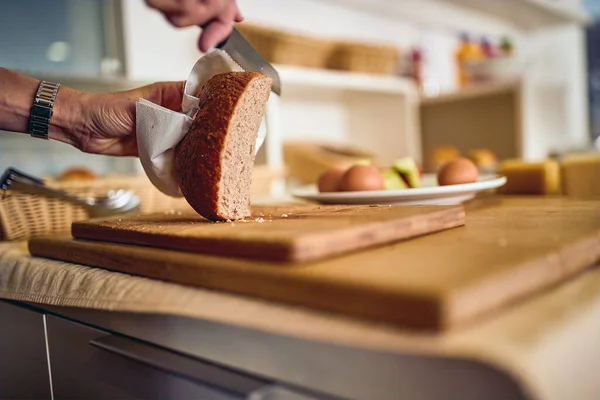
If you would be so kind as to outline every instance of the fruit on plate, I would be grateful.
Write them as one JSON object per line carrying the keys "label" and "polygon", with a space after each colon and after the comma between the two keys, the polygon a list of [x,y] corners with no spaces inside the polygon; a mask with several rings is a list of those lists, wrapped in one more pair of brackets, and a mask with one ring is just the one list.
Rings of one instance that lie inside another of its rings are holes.
{"label": "fruit on plate", "polygon": [[434,148],[431,152],[429,158],[429,167],[432,171],[436,171],[443,165],[460,157],[461,155],[459,149],[454,146],[448,145],[444,145]]}
{"label": "fruit on plate", "polygon": [[476,182],[478,178],[478,168],[470,159],[461,157],[453,161],[448,162],[439,169],[437,175],[437,181],[440,186],[463,184]]}
{"label": "fruit on plate", "polygon": [[384,181],[385,190],[399,190],[405,189],[409,188],[398,172],[391,168],[388,168],[381,171]]}
{"label": "fruit on plate", "polygon": [[340,186],[342,178],[347,169],[337,166],[337,167],[333,167],[321,174],[318,180],[317,184],[319,192],[323,193],[332,192],[336,192],[340,191]]}
{"label": "fruit on plate", "polygon": [[376,166],[369,160],[359,160],[353,163],[350,167],[344,166],[336,166],[329,169],[320,175],[317,182],[317,186],[320,193],[347,191],[403,190],[404,189],[420,187],[420,182],[422,173],[413,159],[409,157],[404,157],[395,161],[392,166]]}
{"label": "fruit on plate", "polygon": [[366,191],[385,190],[385,184],[384,179],[380,171],[377,167],[370,165],[354,165],[347,170],[343,175],[341,180],[340,189],[342,191]]}
{"label": "fruit on plate", "polygon": [[409,188],[417,188],[421,186],[421,173],[416,163],[413,158],[409,157],[404,157],[396,160],[393,164],[393,168],[400,176],[404,181]]}
{"label": "fruit on plate", "polygon": [[471,149],[468,154],[468,158],[482,171],[492,172],[496,170],[498,166],[498,161],[496,156],[494,152],[488,149]]}
{"label": "fruit on plate", "polygon": [[353,165],[364,165],[368,166],[373,164],[372,163],[370,159],[362,159],[353,163]]}

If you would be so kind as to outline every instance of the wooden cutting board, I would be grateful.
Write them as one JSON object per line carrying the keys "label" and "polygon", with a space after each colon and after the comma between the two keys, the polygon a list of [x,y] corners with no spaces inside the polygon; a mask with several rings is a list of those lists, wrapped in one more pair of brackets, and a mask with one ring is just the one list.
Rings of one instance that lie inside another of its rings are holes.
{"label": "wooden cutting board", "polygon": [[184,284],[226,291],[414,328],[446,329],[464,324],[564,280],[600,261],[600,202],[587,202],[533,197],[529,198],[501,198],[498,203],[483,207],[467,208],[466,226],[369,250],[289,268],[275,268],[268,262],[214,256],[137,246],[62,238],[43,238],[30,241],[29,250],[34,255],[77,263]]}
{"label": "wooden cutting board", "polygon": [[306,262],[418,236],[464,225],[464,209],[460,206],[334,206],[291,205],[275,207],[253,207],[253,217],[238,222],[212,223],[192,212],[175,212],[124,218],[114,218],[77,222],[72,225],[72,235],[77,238],[143,245],[202,253],[273,261]]}

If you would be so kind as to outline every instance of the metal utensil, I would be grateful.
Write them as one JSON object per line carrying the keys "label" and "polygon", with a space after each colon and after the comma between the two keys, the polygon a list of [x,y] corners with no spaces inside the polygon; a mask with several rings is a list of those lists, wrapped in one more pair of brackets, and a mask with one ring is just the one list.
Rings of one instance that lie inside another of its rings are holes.
{"label": "metal utensil", "polygon": [[84,207],[91,218],[135,213],[139,212],[139,198],[131,191],[123,190],[109,191],[106,195],[93,198],[85,199],[78,197],[61,190],[53,189],[45,185],[43,181],[22,172],[14,168],[8,168],[0,179],[0,189],[5,190],[9,189],[13,191],[63,200]]}
{"label": "metal utensil", "polygon": [[260,55],[250,44],[234,26],[232,32],[229,37],[215,47],[223,50],[246,71],[258,72],[268,76],[272,79],[272,91],[278,95],[281,95],[281,83],[279,75],[275,68]]}

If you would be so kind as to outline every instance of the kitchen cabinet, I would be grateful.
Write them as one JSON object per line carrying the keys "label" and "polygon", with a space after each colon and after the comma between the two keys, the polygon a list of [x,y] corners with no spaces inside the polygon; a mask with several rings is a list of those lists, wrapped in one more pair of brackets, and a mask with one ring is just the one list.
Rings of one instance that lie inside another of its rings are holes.
{"label": "kitchen cabinet", "polygon": [[455,145],[465,152],[472,148],[489,148],[497,153],[500,158],[519,157],[529,160],[545,159],[552,154],[568,151],[586,150],[591,146],[585,76],[585,42],[582,30],[573,24],[546,30],[529,36],[523,44],[525,67],[519,77],[512,78],[504,77],[467,86],[463,89],[424,97],[421,102],[421,125],[423,154],[428,154],[436,145]]}
{"label": "kitchen cabinet", "polygon": [[251,400],[325,400],[329,399],[296,388],[290,389],[265,378],[261,378],[220,366],[216,364],[122,336],[116,335],[70,320],[0,300],[0,318],[2,325],[0,332],[0,399],[58,399],[65,400],[108,399],[149,400],[154,399]]}
{"label": "kitchen cabinet", "polygon": [[[455,92],[424,99],[421,103],[420,121],[421,125],[423,158],[429,161],[429,156],[434,149],[439,146],[451,145],[457,148],[463,155],[474,149],[489,148],[501,159],[519,157],[523,155],[522,131],[523,99],[523,87],[521,81],[514,81],[495,84],[481,85]],[[427,161],[427,167],[432,170],[436,167],[431,163]]]}
{"label": "kitchen cabinet", "polygon": [[396,159],[403,156],[413,156],[418,162],[421,156],[418,114],[419,110],[419,92],[411,80],[392,76],[375,76],[368,74],[323,70],[310,70],[285,66],[278,66],[284,89],[273,110],[267,110],[278,115],[279,123],[269,130],[266,140],[277,141],[278,147],[273,146],[270,151],[281,151],[282,147],[280,144],[288,140],[303,141],[350,143],[378,156],[382,163],[391,163]]}
{"label": "kitchen cabinet", "polygon": [[47,359],[44,320],[44,315],[40,313],[0,300],[0,399],[29,399],[51,399],[50,378]]}
{"label": "kitchen cabinet", "polygon": [[237,398],[196,383],[187,379],[167,373],[158,369],[149,367],[132,360],[91,345],[90,341],[102,339],[108,334],[92,328],[53,316],[48,316],[48,329],[49,351],[53,374],[54,398],[83,400],[88,399],[160,399],[175,398],[228,400]]}
{"label": "kitchen cabinet", "polygon": [[263,378],[258,378],[218,366],[209,362],[189,357],[161,348],[124,337],[110,334],[79,323],[54,316],[47,316],[49,358],[51,363],[54,398],[83,400],[102,399],[121,399],[160,400],[164,399],[233,400],[249,399],[262,400],[317,400],[317,399],[279,386]]}

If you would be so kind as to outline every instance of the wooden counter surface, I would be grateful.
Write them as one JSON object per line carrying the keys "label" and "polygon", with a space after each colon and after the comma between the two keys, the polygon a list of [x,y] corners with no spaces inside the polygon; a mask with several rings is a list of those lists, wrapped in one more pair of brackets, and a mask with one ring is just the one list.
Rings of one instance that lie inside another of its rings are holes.
{"label": "wooden counter surface", "polygon": [[[28,254],[24,243],[1,243],[0,248],[0,297],[39,304],[65,310],[78,310],[83,319],[87,312],[112,311],[104,314],[108,317],[126,313],[111,329],[172,348],[232,365],[244,364],[239,354],[244,352],[245,367],[298,384],[320,386],[321,390],[340,393],[351,391],[357,395],[370,386],[379,388],[378,393],[404,393],[411,388],[417,393],[424,383],[404,370],[402,379],[391,373],[381,373],[385,366],[365,355],[360,364],[343,362],[328,353],[332,360],[323,360],[323,354],[303,350],[302,343],[318,343],[366,351],[370,354],[403,355],[471,360],[500,369],[516,379],[534,400],[593,400],[600,397],[600,356],[600,268],[589,268],[518,302],[509,304],[497,312],[450,331],[442,333],[415,331],[327,312],[216,291],[178,285],[84,266],[32,257]],[[185,343],[176,342],[175,327],[161,322],[167,315],[183,317],[216,325],[256,333],[253,340],[223,343],[223,330],[213,329],[186,333],[191,338]],[[496,203],[497,199],[490,198],[467,205],[468,211]],[[298,341],[293,349],[280,347],[274,336]],[[443,375],[431,375],[430,381],[451,385]],[[126,315],[145,316],[154,323],[144,324]],[[324,364],[336,366],[327,372],[327,380],[322,379]],[[190,350],[193,343],[205,343],[194,350]]]}

